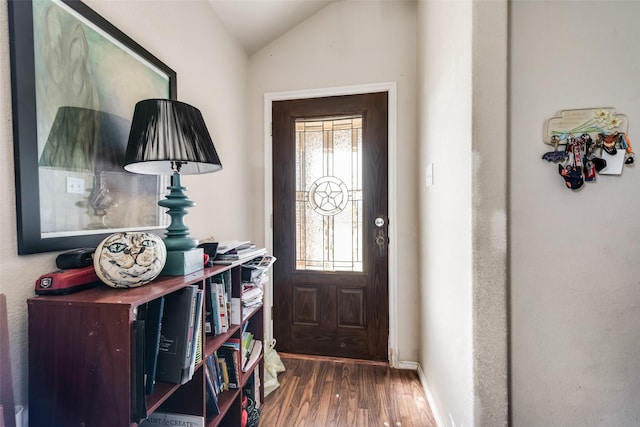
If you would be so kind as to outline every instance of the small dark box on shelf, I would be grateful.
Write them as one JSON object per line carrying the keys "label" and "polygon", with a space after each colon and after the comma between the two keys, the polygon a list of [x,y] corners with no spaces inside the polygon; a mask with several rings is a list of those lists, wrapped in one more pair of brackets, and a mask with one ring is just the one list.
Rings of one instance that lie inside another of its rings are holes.
{"label": "small dark box on shelf", "polygon": [[95,248],[79,248],[77,249],[65,252],[57,256],[56,263],[57,268],[62,269],[70,269],[86,267],[92,265],[93,265],[93,255],[95,251]]}

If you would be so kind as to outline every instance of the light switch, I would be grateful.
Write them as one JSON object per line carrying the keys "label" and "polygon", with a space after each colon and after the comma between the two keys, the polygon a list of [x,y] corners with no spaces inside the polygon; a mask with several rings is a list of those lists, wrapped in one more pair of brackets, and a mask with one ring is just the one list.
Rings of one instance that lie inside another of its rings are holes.
{"label": "light switch", "polygon": [[433,174],[434,172],[433,163],[429,163],[431,164],[428,164],[425,170],[425,182],[427,187],[429,187],[433,186],[434,181]]}

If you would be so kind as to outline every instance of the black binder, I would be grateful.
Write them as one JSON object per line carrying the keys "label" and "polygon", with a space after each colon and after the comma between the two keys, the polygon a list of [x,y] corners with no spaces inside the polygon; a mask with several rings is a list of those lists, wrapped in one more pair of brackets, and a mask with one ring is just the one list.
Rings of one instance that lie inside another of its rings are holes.
{"label": "black binder", "polygon": [[177,384],[181,384],[184,377],[184,371],[189,369],[189,342],[193,336],[192,328],[198,287],[191,285],[165,296],[163,315],[161,327],[161,333],[157,361],[156,380]]}
{"label": "black binder", "polygon": [[160,340],[160,336],[164,305],[164,297],[160,297],[146,304],[141,314],[144,321],[145,319],[145,388],[146,394],[152,394],[153,392],[156,378],[157,362]]}

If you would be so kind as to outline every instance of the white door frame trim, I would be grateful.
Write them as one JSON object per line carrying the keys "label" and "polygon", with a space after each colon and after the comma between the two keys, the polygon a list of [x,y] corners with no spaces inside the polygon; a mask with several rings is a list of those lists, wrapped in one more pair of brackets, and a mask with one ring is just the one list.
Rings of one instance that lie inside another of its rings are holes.
{"label": "white door frame trim", "polygon": [[[291,91],[264,93],[264,156],[265,234],[265,245],[269,251],[273,252],[272,213],[273,209],[272,202],[273,193],[272,184],[272,140],[271,136],[272,106],[272,101],[370,93],[377,92],[388,92],[388,185],[389,237],[390,241],[389,250],[389,344],[388,353],[390,365],[396,368],[401,367],[401,362],[397,359],[398,351],[397,257],[397,174],[397,82],[385,82],[371,84]],[[271,315],[271,311],[273,304],[273,293],[272,284],[270,281],[265,290],[265,335],[269,341],[273,336],[273,323]]]}

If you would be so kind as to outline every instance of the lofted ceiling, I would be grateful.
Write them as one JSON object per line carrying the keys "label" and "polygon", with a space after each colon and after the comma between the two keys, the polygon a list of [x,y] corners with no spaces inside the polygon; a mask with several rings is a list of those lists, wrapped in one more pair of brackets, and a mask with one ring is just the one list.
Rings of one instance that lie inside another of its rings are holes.
{"label": "lofted ceiling", "polygon": [[331,3],[341,0],[208,0],[211,6],[227,30],[244,48],[246,52],[250,55],[285,33]]}

